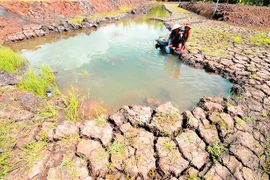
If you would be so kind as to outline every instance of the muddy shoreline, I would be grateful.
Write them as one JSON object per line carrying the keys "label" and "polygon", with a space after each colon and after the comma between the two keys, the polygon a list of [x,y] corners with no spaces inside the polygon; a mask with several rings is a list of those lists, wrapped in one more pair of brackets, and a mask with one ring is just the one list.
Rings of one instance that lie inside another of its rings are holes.
{"label": "muddy shoreline", "polygon": [[[15,108],[3,106],[0,111],[0,118],[8,122],[12,119],[17,123],[23,123],[34,128],[27,128],[16,134],[16,145],[13,152],[15,156],[23,152],[25,145],[31,142],[40,143],[45,141],[46,145],[39,152],[42,156],[31,164],[32,168],[25,172],[20,166],[4,177],[8,179],[29,179],[40,178],[55,179],[59,178],[94,179],[124,179],[128,178],[139,179],[186,179],[190,178],[245,179],[268,179],[269,171],[269,159],[270,105],[270,45],[253,45],[249,43],[249,38],[242,37],[242,43],[228,42],[224,48],[225,54],[210,55],[203,51],[204,47],[203,37],[198,37],[196,29],[213,29],[217,31],[222,26],[227,32],[234,28],[236,33],[245,33],[256,34],[257,30],[252,31],[238,27],[225,26],[188,12],[181,12],[171,4],[166,4],[166,8],[173,14],[168,18],[154,18],[161,21],[169,28],[175,23],[184,24],[188,21],[192,23],[194,31],[193,38],[188,45],[188,50],[179,57],[182,62],[192,67],[204,69],[208,72],[219,74],[235,84],[231,91],[231,97],[203,97],[192,111],[181,112],[169,102],[159,106],[153,109],[149,107],[137,105],[131,106],[124,106],[104,120],[94,119],[77,122],[72,122],[66,119],[60,107],[64,106],[59,99],[53,100],[59,113],[56,117],[42,119],[38,114],[46,101],[30,93],[19,92],[14,86],[19,82],[20,77],[15,75],[2,72],[0,76],[2,93],[0,97],[0,105],[9,104]],[[22,160],[21,165],[30,164],[27,160]]]}

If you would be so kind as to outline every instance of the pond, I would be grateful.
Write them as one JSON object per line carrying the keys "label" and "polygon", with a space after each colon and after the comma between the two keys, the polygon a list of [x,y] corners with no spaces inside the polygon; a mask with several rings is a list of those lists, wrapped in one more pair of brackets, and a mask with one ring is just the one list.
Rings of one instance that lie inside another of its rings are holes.
{"label": "pond", "polygon": [[[155,48],[155,40],[161,35],[170,33],[161,22],[147,20],[146,18],[133,18],[119,21],[117,23],[104,25],[96,30],[86,30],[61,34],[55,34],[44,37],[17,43],[11,45],[12,48],[20,52],[23,56],[27,57],[31,66],[35,68],[42,64],[50,65],[53,70],[59,73],[56,75],[57,83],[61,91],[65,94],[73,88],[77,88],[81,95],[86,95],[90,92],[91,98],[102,102],[112,110],[116,110],[124,105],[139,104],[144,104],[147,97],[158,100],[162,103],[171,101],[178,105],[181,111],[193,108],[203,96],[228,96],[228,92],[232,85],[229,81],[217,75],[209,74],[202,70],[194,69],[182,64],[176,56],[164,54]],[[157,16],[156,10],[152,11],[149,16]],[[158,15],[164,16],[164,11]]]}

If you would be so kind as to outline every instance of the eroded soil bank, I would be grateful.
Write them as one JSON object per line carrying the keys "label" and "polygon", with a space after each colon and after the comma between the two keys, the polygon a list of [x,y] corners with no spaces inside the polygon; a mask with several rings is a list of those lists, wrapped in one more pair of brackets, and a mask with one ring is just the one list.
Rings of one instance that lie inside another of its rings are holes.
{"label": "eroded soil bank", "polygon": [[188,21],[192,23],[192,34],[186,51],[180,58],[181,62],[196,68],[202,68],[210,72],[219,74],[237,84],[231,89],[232,97],[203,97],[195,108],[191,111],[181,112],[169,102],[153,109],[145,106],[124,106],[115,113],[107,117],[101,113],[97,117],[78,122],[71,122],[65,115],[65,105],[60,98],[52,99],[48,108],[48,101],[30,93],[18,91],[14,86],[21,80],[19,76],[2,72],[0,76],[1,82],[0,108],[1,127],[5,127],[2,132],[3,142],[9,142],[9,154],[2,166],[7,173],[3,179],[129,179],[193,179],[197,178],[214,179],[268,179],[269,174],[270,88],[270,49],[269,44],[263,42],[260,37],[269,38],[264,31],[243,28],[209,20],[195,14],[178,9],[176,4],[165,4],[172,13],[170,18],[154,18],[163,22],[169,28],[176,23],[184,24]]}
{"label": "eroded soil bank", "polygon": [[270,8],[268,7],[252,6],[235,5],[231,4],[225,4],[223,3],[219,4],[215,15],[214,12],[216,4],[214,3],[189,2],[182,2],[179,6],[182,8],[206,17],[208,18],[212,18],[217,20],[224,21],[237,25],[244,26],[256,27],[269,28],[270,26]]}
{"label": "eroded soil bank", "polygon": [[[0,1],[0,42],[20,40],[32,38],[36,36],[44,36],[47,32],[46,27],[53,24],[58,25],[60,20],[67,20],[73,17],[82,17],[94,15],[96,13],[106,13],[110,12],[114,10],[125,11],[129,9],[134,9],[134,8],[149,2],[149,0],[123,0],[119,1],[103,0],[95,1],[97,0],[87,0],[83,1],[54,1],[48,2],[28,1],[24,2],[20,1]],[[18,38],[13,37],[18,35]],[[62,31],[61,29],[56,31]]]}

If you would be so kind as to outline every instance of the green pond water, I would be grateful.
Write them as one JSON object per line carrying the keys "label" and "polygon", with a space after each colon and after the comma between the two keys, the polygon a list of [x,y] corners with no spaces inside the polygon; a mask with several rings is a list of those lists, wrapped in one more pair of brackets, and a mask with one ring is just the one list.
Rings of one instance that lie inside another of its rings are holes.
{"label": "green pond water", "polygon": [[[76,88],[81,95],[87,95],[90,91],[90,97],[103,103],[109,107],[114,111],[124,105],[139,104],[144,104],[147,97],[159,100],[163,103],[171,101],[178,105],[181,111],[193,108],[203,96],[228,96],[228,92],[232,85],[229,81],[217,75],[209,74],[202,70],[194,69],[182,64],[176,56],[165,54],[154,48],[155,40],[161,35],[170,33],[160,22],[147,20],[144,18],[133,18],[102,26],[95,30],[88,30],[59,34],[55,34],[44,37],[17,43],[11,44],[12,48],[28,58],[30,65],[36,68],[42,64],[50,65],[53,70],[59,72],[56,76],[58,86],[64,94],[71,90],[72,87]],[[151,14],[164,16],[164,11],[157,13],[156,9]]]}

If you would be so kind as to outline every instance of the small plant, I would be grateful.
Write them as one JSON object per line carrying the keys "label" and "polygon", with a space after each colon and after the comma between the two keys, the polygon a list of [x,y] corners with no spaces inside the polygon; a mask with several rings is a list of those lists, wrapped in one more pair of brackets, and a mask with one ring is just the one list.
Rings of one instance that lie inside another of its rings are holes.
{"label": "small plant", "polygon": [[70,158],[64,157],[60,166],[63,167],[65,167],[69,169],[73,168],[74,164],[73,166],[73,162],[69,159]]}
{"label": "small plant", "polygon": [[238,117],[235,117],[235,120],[236,124],[241,125],[242,124],[242,120]]}
{"label": "small plant", "polygon": [[72,17],[74,18],[70,18],[69,21],[74,23],[81,24],[82,24],[82,22],[84,18],[82,17]]}
{"label": "small plant", "polygon": [[173,143],[169,142],[165,142],[163,145],[163,148],[168,151],[173,151],[171,150],[175,149],[175,145]]}
{"label": "small plant", "polygon": [[79,111],[78,113],[80,106],[80,105],[78,97],[79,95],[76,94],[73,88],[72,92],[69,92],[67,97],[65,97],[62,99],[64,103],[67,107],[65,111],[67,116],[71,121],[75,122],[77,121],[79,116]]}
{"label": "small plant", "polygon": [[258,34],[254,36],[250,37],[250,39],[249,39],[251,44],[259,46],[264,45],[264,46],[269,45],[270,45],[270,39],[267,35],[266,33],[261,33],[259,34]]}
{"label": "small plant", "polygon": [[201,178],[199,178],[197,173],[190,173],[188,179],[189,180],[199,180]]}
{"label": "small plant", "polygon": [[122,155],[124,154],[126,150],[125,148],[125,144],[117,142],[116,140],[114,143],[113,141],[113,143],[109,148],[108,150],[109,154],[118,154]]}
{"label": "small plant", "polygon": [[106,119],[107,110],[101,107],[100,108],[96,108],[95,111],[96,115],[95,120],[96,124],[101,126],[106,124],[107,120]]}
{"label": "small plant", "polygon": [[25,64],[26,64],[27,60],[21,56],[21,55],[14,52],[10,49],[11,48],[5,47],[0,45],[0,70],[2,70],[8,72],[18,73],[18,68]]}
{"label": "small plant", "polygon": [[226,102],[226,106],[229,107],[233,107],[234,106],[230,100],[227,100]]}
{"label": "small plant", "polygon": [[236,43],[241,43],[243,40],[241,36],[234,36],[233,41]]}
{"label": "small plant", "polygon": [[250,72],[254,72],[255,71],[253,66],[250,66],[246,69]]}
{"label": "small plant", "polygon": [[56,95],[60,93],[56,84],[55,78],[49,66],[41,66],[40,69],[40,71],[38,75],[36,75],[33,68],[30,68],[28,72],[27,72],[23,75],[23,79],[20,82],[18,86],[21,89],[25,91],[32,92],[37,95],[42,97],[46,97],[46,90],[51,89],[53,89]]}
{"label": "small plant", "polygon": [[43,110],[41,111],[40,115],[44,118],[49,118],[57,116],[58,112],[56,109],[56,106],[55,105],[50,103],[51,102],[47,102],[47,104]]}
{"label": "small plant", "polygon": [[252,74],[251,77],[253,79],[257,79],[259,76],[256,74]]}
{"label": "small plant", "polygon": [[263,111],[261,115],[263,118],[268,118],[268,114],[267,111]]}
{"label": "small plant", "polygon": [[243,120],[246,122],[255,121],[257,119],[251,116],[248,117],[244,117]]}
{"label": "small plant", "polygon": [[225,152],[225,148],[223,144],[221,143],[216,143],[211,146],[208,146],[207,149],[208,152],[211,156],[214,161],[218,158]]}

